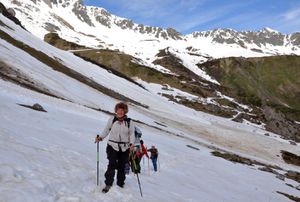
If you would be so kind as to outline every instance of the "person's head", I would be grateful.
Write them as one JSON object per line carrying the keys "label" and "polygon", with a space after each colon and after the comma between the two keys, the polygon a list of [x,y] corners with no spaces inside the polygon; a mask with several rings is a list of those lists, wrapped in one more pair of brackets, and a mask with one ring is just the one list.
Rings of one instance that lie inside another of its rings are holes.
{"label": "person's head", "polygon": [[117,117],[117,118],[121,118],[125,116],[128,112],[128,105],[126,103],[122,102],[121,102],[117,104],[116,103],[115,109],[115,113]]}
{"label": "person's head", "polygon": [[153,144],[151,148],[154,149],[155,149],[155,146]]}

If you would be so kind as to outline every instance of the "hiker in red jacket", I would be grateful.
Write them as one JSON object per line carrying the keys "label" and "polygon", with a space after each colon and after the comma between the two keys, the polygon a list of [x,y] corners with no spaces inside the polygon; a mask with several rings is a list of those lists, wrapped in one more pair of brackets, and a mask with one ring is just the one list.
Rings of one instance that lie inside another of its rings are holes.
{"label": "hiker in red jacket", "polygon": [[143,140],[140,140],[141,148],[144,155],[146,155],[147,158],[149,158],[149,157],[146,147],[145,148]]}

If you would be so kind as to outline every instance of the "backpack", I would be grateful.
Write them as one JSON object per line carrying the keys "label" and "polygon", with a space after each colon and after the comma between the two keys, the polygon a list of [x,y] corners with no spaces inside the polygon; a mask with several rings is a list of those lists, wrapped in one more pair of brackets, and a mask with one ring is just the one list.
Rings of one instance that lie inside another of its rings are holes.
{"label": "backpack", "polygon": [[137,127],[135,125],[135,133],[134,131],[135,135],[135,141],[134,142],[135,146],[140,146],[140,140],[142,136],[142,134],[141,130]]}
{"label": "backpack", "polygon": [[[126,116],[124,120],[125,122],[125,126],[127,123],[127,127],[130,128],[130,123],[131,119]],[[112,122],[111,126],[109,130],[110,131],[112,126],[118,119],[115,115],[114,118]]]}
{"label": "backpack", "polygon": [[157,158],[158,156],[158,151],[155,147],[154,149],[150,149],[151,155],[151,157]]}

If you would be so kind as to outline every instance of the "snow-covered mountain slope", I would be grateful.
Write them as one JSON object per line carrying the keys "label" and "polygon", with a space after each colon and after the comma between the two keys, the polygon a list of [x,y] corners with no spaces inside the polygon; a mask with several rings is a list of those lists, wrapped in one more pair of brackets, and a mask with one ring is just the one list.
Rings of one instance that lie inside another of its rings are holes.
{"label": "snow-covered mountain slope", "polygon": [[[263,136],[266,132],[262,129],[232,122],[231,120],[218,117],[199,112],[167,100],[156,94],[154,87],[150,84],[144,83],[149,90],[146,90],[95,65],[87,62],[65,51],[60,50],[44,42],[23,29],[1,15],[0,20],[7,26],[0,26],[1,32],[1,44],[0,48],[1,54],[0,59],[5,68],[1,73],[8,71],[8,75],[12,74],[7,70],[19,72],[15,75],[10,75],[10,79],[21,75],[27,80],[34,84],[34,86],[42,91],[50,92],[51,95],[88,107],[108,111],[112,111],[114,104],[120,99],[127,99],[135,109],[131,114],[133,117],[140,114],[147,114],[147,118],[139,120],[150,125],[155,126],[173,132],[180,123],[181,127],[176,130],[181,130],[183,134],[187,134],[198,137],[201,136],[208,144],[216,143],[220,146],[229,149],[233,147],[236,152],[242,152],[247,153],[249,149],[255,156],[271,163],[284,164],[282,158],[275,156],[280,154],[280,150],[287,150],[293,152],[297,152],[299,147],[291,147],[288,141],[279,141],[270,137]],[[54,64],[69,69],[65,71],[59,71],[59,69],[54,69],[53,64],[47,62],[51,58],[59,62]],[[33,49],[42,52],[37,54],[45,53],[44,58],[39,58],[32,53]],[[18,47],[12,44],[24,43],[24,47],[31,47],[30,51]],[[7,34],[15,40],[10,44],[3,34]],[[267,140],[274,147],[270,148],[265,146]],[[103,86],[104,90],[99,89],[97,85]],[[69,74],[70,70],[77,73]],[[83,80],[82,77],[91,79]],[[217,138],[220,134],[223,138]]]}
{"label": "snow-covered mountain slope", "polygon": [[[101,189],[104,185],[103,178],[107,163],[105,151],[106,142],[100,143],[100,187],[96,187],[96,146],[93,141],[95,134],[102,130],[109,115],[89,109],[76,104],[42,95],[1,80],[0,85],[0,107],[1,113],[0,132],[0,180],[0,202],[21,201],[25,202],[44,201],[78,202],[111,201],[189,201],[211,202],[256,201],[288,202],[290,200],[276,191],[281,192],[294,196],[300,197],[299,191],[285,184],[285,182],[297,187],[297,182],[288,179],[282,181],[273,174],[261,171],[252,166],[246,166],[229,162],[211,155],[212,150],[196,144],[192,141],[186,140],[146,126],[142,124],[138,124],[142,131],[145,143],[149,146],[153,144],[158,147],[160,155],[160,172],[148,171],[147,159],[142,164],[142,173],[140,177],[144,198],[140,198],[136,177],[131,173],[127,178],[124,190],[114,186],[109,193],[105,195],[101,193]],[[30,105],[39,102],[49,112],[45,113],[22,107],[16,104],[26,104]],[[186,145],[193,145],[201,150],[195,150],[187,147]],[[134,116],[142,121],[144,115]]]}
{"label": "snow-covered mountain slope", "polygon": [[[273,30],[266,28],[257,32],[238,32],[230,29],[220,30],[215,30],[204,32],[196,32],[185,36],[172,29],[165,29],[137,24],[129,20],[115,16],[104,9],[90,6],[85,6],[82,0],[66,0],[62,1],[38,0],[30,1],[32,0],[3,0],[2,2],[8,7],[14,8],[16,15],[22,22],[27,29],[43,40],[44,35],[50,32],[57,32],[62,38],[88,47],[99,48],[105,48],[122,51],[135,57],[141,59],[146,66],[161,69],[158,65],[153,64],[159,51],[169,47],[177,53],[176,55],[182,60],[186,67],[198,74],[200,69],[196,68],[196,64],[204,62],[209,58],[218,58],[232,56],[257,57],[262,56],[282,54],[300,54],[299,33],[289,35],[285,35]],[[199,75],[204,75],[204,78],[209,78],[202,71]]]}
{"label": "snow-covered mountain slope", "polygon": [[[293,145],[274,134],[265,137],[266,130],[250,125],[235,123],[227,119],[199,112],[167,100],[156,94],[157,86],[153,84],[143,83],[148,90],[115,75],[98,66],[85,61],[68,52],[60,50],[44,42],[0,14],[0,76],[0,109],[1,113],[0,134],[0,201],[140,201],[135,176],[129,176],[124,191],[114,187],[109,195],[102,195],[95,186],[95,146],[93,142],[94,136],[101,131],[108,118],[107,114],[98,111],[112,112],[116,102],[121,99],[126,99],[130,104],[130,115],[143,130],[145,142],[149,145],[156,144],[160,151],[161,172],[147,174],[147,165],[141,177],[145,201],[253,201],[287,201],[286,197],[276,191],[299,197],[297,189],[298,182],[287,178],[283,181],[276,178],[277,174],[281,179],[289,170],[300,171],[299,167],[285,162],[281,156],[281,149],[296,154],[300,151],[299,145]],[[210,155],[213,150],[232,152],[268,165],[280,166],[283,170],[273,167],[276,174],[267,173],[256,169],[263,165],[248,166],[232,163]],[[46,109],[47,113],[37,112],[19,105],[31,105],[38,102]],[[101,146],[101,174],[106,168],[105,150],[105,142]],[[185,146],[190,145],[200,148],[200,152]],[[177,91],[173,93],[183,94]]]}

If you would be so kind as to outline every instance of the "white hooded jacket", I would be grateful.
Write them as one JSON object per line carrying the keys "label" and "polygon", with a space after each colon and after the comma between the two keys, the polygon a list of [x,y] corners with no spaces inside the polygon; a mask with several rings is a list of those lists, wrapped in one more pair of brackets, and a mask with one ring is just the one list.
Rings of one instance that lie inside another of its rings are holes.
{"label": "white hooded jacket", "polygon": [[129,144],[134,144],[135,139],[134,128],[135,128],[132,120],[130,120],[130,125],[129,129],[126,121],[119,122],[118,120],[113,123],[114,117],[111,117],[108,121],[106,126],[102,133],[101,138],[103,139],[109,135],[108,145],[112,146],[114,150],[119,151],[119,147],[124,152],[129,148]]}

